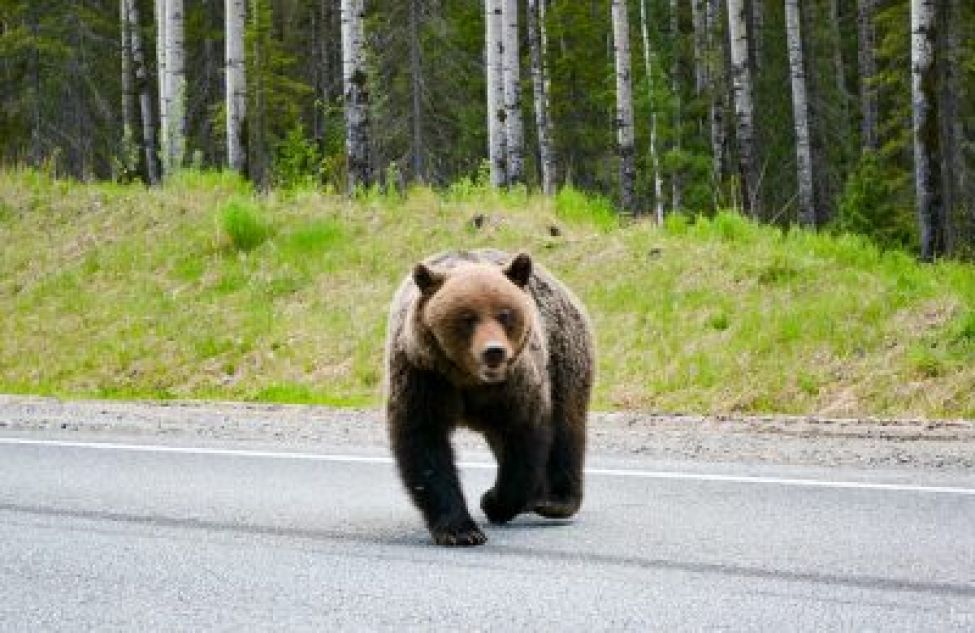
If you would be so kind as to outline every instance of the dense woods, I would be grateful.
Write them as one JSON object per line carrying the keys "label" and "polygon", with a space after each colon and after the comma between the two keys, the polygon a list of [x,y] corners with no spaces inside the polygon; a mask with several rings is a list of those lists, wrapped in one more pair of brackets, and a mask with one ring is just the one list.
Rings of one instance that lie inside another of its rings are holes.
{"label": "dense woods", "polygon": [[565,185],[612,197],[622,212],[661,219],[670,214],[707,214],[729,207],[763,222],[861,232],[884,246],[909,248],[926,260],[975,255],[975,3],[964,0],[494,0],[459,2],[425,0],[0,0],[0,157],[5,165],[28,165],[65,177],[159,182],[181,167],[239,170],[260,188],[302,185],[344,191],[360,187],[445,186],[465,178],[499,187],[529,186],[550,193]]}

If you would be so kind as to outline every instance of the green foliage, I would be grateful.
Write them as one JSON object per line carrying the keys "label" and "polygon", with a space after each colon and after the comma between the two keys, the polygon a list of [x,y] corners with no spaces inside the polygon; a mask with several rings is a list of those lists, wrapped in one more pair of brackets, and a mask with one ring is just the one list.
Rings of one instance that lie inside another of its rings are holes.
{"label": "green foliage", "polygon": [[849,176],[840,199],[837,214],[832,226],[835,230],[866,235],[883,248],[914,249],[917,242],[915,226],[911,210],[897,203],[896,192],[883,172],[878,157],[869,151],[863,154],[857,167]]}
{"label": "green foliage", "polygon": [[231,249],[236,252],[250,252],[258,247],[267,240],[270,235],[270,229],[268,225],[260,216],[260,210],[253,204],[239,200],[235,200],[226,204],[221,212],[221,227]]}
{"label": "green foliage", "polygon": [[619,226],[619,217],[611,201],[600,196],[594,196],[588,195],[568,185],[557,192],[555,200],[556,212],[559,217],[571,222],[587,221],[593,224],[603,231],[608,232]]}
{"label": "green foliage", "polygon": [[278,143],[272,168],[272,180],[276,186],[285,189],[305,188],[316,187],[321,180],[322,164],[323,160],[315,143],[306,137],[303,127],[300,123],[288,131],[282,142]]}

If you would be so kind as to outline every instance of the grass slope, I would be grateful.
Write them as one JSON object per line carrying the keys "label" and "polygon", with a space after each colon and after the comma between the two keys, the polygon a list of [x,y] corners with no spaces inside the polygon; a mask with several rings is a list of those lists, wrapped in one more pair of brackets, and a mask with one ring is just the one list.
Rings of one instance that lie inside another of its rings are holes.
{"label": "grass slope", "polygon": [[[442,248],[487,246],[528,250],[569,284],[587,304],[597,332],[599,355],[596,407],[711,412],[765,412],[975,417],[975,268],[959,264],[918,265],[906,254],[880,251],[857,237],[778,231],[729,214],[695,222],[673,217],[662,229],[642,222],[620,229],[608,203],[568,190],[553,201],[520,193],[496,194],[464,182],[441,194],[418,188],[404,198],[365,195],[356,201],[303,191],[257,196],[232,176],[186,173],[162,190],[53,181],[32,172],[0,172],[0,391],[89,397],[208,398],[366,405],[380,403],[381,361],[387,303],[395,286],[417,258]],[[470,220],[478,213],[486,218],[480,230]]]}

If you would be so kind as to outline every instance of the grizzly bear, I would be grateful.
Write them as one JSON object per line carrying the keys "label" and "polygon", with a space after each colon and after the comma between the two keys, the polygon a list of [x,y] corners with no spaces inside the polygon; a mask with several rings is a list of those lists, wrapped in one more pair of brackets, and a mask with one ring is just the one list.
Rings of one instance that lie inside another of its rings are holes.
{"label": "grizzly bear", "polygon": [[422,514],[434,541],[441,545],[480,545],[487,539],[469,513],[456,470],[450,434],[460,424],[483,434],[499,465],[495,485],[481,496],[481,508],[492,523],[503,524],[524,511],[550,518],[567,518],[578,511],[582,499],[586,420],[594,374],[594,346],[588,318],[574,294],[523,252],[512,257],[495,250],[449,252],[430,257],[418,264],[397,291],[391,304],[386,352],[387,423],[392,449],[405,488]]}

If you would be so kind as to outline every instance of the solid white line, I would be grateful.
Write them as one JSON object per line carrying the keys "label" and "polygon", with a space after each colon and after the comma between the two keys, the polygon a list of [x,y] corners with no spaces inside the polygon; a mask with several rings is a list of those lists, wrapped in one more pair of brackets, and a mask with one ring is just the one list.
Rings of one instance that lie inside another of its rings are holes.
{"label": "solid white line", "polygon": [[[821,488],[875,490],[975,496],[975,488],[825,480],[729,475],[672,471],[658,471],[631,469],[586,468],[586,474],[593,476],[671,480],[684,480],[725,483],[777,485]],[[46,446],[51,447],[124,451],[135,452],[244,457],[329,462],[382,464],[389,465],[394,463],[390,457],[269,451],[191,447],[180,447],[99,442],[79,442],[0,437],[0,445]],[[460,461],[457,466],[469,469],[495,469],[495,464],[487,462],[470,462]]]}

